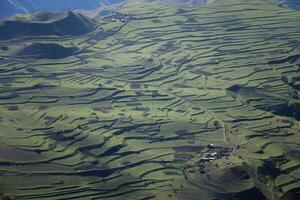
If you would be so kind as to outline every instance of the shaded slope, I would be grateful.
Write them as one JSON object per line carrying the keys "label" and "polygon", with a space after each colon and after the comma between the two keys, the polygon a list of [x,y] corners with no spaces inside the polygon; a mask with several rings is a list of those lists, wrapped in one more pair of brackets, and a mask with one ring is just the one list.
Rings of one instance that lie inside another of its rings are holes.
{"label": "shaded slope", "polygon": [[251,87],[247,87],[239,85],[234,85],[227,89],[234,97],[239,99],[245,103],[250,105],[258,109],[259,109],[270,112],[276,115],[292,117],[298,120],[300,120],[300,103],[296,100],[288,97],[288,93],[286,97],[282,96],[277,96],[273,94],[272,93],[272,92],[265,89]]}
{"label": "shaded slope", "polygon": [[292,8],[292,9],[300,11],[300,1],[296,0],[267,0],[267,1],[281,5],[283,5],[287,7]]}
{"label": "shaded slope", "polygon": [[71,47],[70,48],[62,46],[57,44],[45,43],[34,43],[32,44],[31,44],[18,50],[15,55],[18,56],[27,56],[35,58],[40,58],[57,59],[67,57],[72,55],[76,49]]}

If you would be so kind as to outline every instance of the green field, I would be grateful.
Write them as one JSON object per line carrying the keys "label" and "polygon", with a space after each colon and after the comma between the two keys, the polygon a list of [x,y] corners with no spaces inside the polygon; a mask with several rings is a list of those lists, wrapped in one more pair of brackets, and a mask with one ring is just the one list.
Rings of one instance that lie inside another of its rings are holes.
{"label": "green field", "polygon": [[[299,98],[300,82],[300,13],[289,9],[253,1],[246,3],[231,1],[227,4],[200,8],[180,8],[152,3],[146,4],[129,4],[118,9],[118,17],[97,18],[98,27],[86,34],[74,36],[19,37],[0,41],[0,120],[0,193],[8,193],[18,200],[69,200],[74,199],[151,200],[298,200],[300,192],[300,102]],[[24,47],[34,43],[49,43],[68,48],[76,48],[76,52],[69,56],[57,59],[18,54]]]}

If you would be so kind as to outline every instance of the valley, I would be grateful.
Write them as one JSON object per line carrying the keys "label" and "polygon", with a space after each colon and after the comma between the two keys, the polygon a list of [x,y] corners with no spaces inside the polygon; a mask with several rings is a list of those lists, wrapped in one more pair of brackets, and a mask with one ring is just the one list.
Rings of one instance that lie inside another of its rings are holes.
{"label": "valley", "polygon": [[[113,199],[147,200],[297,200],[300,196],[300,117],[299,113],[300,105],[299,95],[300,83],[300,13],[293,10],[259,1],[244,2],[234,1],[199,8],[163,5],[154,2],[126,4],[104,16],[93,19],[74,12],[63,14],[38,14],[27,19],[4,21],[0,26],[0,194],[11,194],[17,200]],[[10,25],[32,28],[5,32]]]}

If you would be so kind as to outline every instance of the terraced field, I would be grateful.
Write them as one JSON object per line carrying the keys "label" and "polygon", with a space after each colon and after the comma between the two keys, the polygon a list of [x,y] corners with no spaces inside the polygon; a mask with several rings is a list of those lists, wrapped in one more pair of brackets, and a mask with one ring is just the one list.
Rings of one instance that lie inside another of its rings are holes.
{"label": "terraced field", "polygon": [[[113,199],[140,200],[217,200],[254,200],[297,200],[300,194],[300,139],[299,135],[300,103],[299,99],[300,81],[300,12],[258,2],[245,3],[231,2],[224,5],[199,8],[179,8],[154,4],[130,4],[119,9],[117,14],[96,20],[99,26],[89,33],[77,36],[15,38],[0,41],[0,170],[1,174],[0,193],[9,193],[19,200]],[[18,54],[24,47],[44,43],[68,49],[77,49],[72,55],[57,59],[51,57],[36,57],[36,52],[31,56]]]}

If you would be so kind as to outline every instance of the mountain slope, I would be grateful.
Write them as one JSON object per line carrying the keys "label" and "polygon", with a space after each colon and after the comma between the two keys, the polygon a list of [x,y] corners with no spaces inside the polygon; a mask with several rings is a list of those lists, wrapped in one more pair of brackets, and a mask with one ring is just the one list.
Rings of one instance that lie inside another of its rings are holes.
{"label": "mountain slope", "polygon": [[2,18],[12,16],[16,14],[33,13],[38,11],[55,12],[64,12],[72,10],[80,9],[87,10],[95,9],[101,6],[102,5],[101,0],[0,0],[0,18]]}
{"label": "mountain slope", "polygon": [[78,13],[69,12],[66,14],[60,14],[40,13],[30,19],[20,19],[22,20],[17,19],[9,20],[5,21],[0,24],[0,40],[6,40],[18,37],[35,36],[63,36],[70,35],[74,36],[89,32],[94,29],[98,25],[95,21],[85,16]]}

